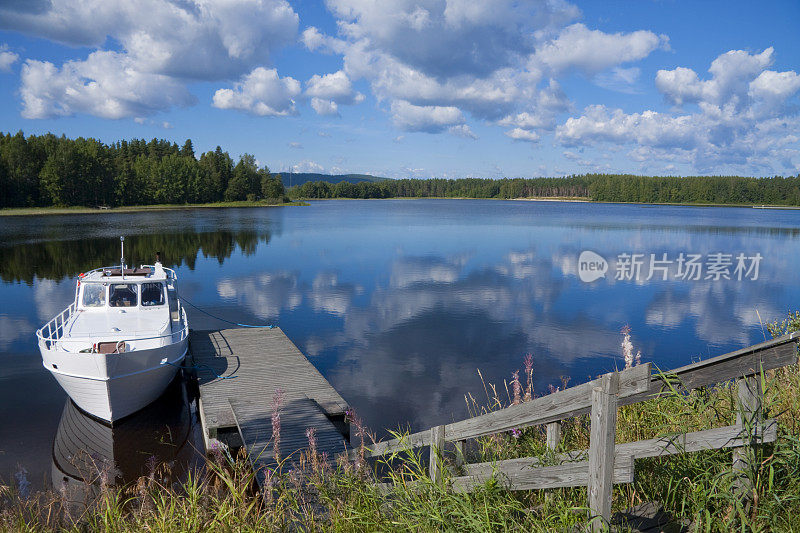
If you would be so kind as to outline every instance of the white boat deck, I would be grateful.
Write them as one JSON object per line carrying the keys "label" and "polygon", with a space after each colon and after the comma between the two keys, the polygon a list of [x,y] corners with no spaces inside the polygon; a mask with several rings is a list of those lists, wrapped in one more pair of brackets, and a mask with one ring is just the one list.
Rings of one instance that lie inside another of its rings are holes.
{"label": "white boat deck", "polygon": [[70,319],[65,328],[64,337],[72,338],[93,337],[101,338],[108,337],[115,338],[121,336],[125,338],[137,338],[158,336],[169,332],[170,324],[169,316],[164,309],[152,309],[142,310],[122,308],[96,311],[92,310],[80,310]]}

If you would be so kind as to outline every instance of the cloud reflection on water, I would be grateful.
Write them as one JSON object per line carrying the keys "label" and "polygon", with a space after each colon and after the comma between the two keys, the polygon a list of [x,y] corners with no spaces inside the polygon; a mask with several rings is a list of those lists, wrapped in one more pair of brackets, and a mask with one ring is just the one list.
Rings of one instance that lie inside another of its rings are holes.
{"label": "cloud reflection on water", "polygon": [[[234,322],[279,324],[374,429],[409,424],[415,429],[467,415],[464,394],[484,395],[477,369],[500,387],[529,351],[534,354],[535,388],[541,392],[567,374],[575,384],[621,364],[619,329],[630,322],[634,343],[646,359],[668,368],[761,340],[759,316],[766,321],[780,317],[797,297],[797,213],[750,210],[533,203],[429,200],[394,202],[320,202],[305,210],[214,210],[156,219],[140,217],[141,229],[141,256],[156,246],[169,245],[180,273],[182,294],[209,311]],[[130,219],[120,216],[113,227],[78,250],[74,241],[53,246],[54,222],[36,244],[4,249],[6,280],[32,280],[29,293],[20,285],[0,310],[0,342],[6,351],[31,340],[35,322],[47,320],[70,302],[75,287],[62,276],[117,253],[116,234]],[[621,281],[614,279],[617,254],[708,253],[762,253],[764,260],[758,282]],[[591,250],[610,260],[608,276],[588,285],[577,278],[577,258],[583,250]],[[221,327],[219,323],[190,310],[190,320],[195,328]],[[24,337],[14,337],[16,327],[29,330]],[[57,265],[51,258],[70,258]],[[28,308],[16,309],[22,300]]]}
{"label": "cloud reflection on water", "polygon": [[[525,353],[534,353],[535,390],[559,384],[562,376],[570,376],[579,383],[600,372],[621,365],[619,328],[627,322],[640,321],[643,327],[678,334],[686,328],[707,345],[747,344],[757,316],[751,304],[756,301],[762,317],[779,317],[781,310],[767,302],[782,288],[775,282],[752,283],[668,280],[639,283],[615,281],[611,269],[608,278],[589,287],[576,279],[577,258],[582,248],[578,243],[565,243],[552,248],[545,245],[509,251],[495,261],[475,265],[474,253],[407,255],[398,247],[387,276],[368,289],[357,284],[341,281],[341,272],[334,267],[318,271],[310,283],[287,271],[220,280],[216,287],[221,298],[235,299],[259,317],[274,318],[291,310],[336,318],[322,327],[306,330],[293,340],[327,369],[326,375],[374,428],[411,424],[414,429],[466,416],[465,392],[484,393],[476,370],[481,369],[485,378],[501,387],[512,371],[521,367]],[[594,242],[605,253],[634,246],[631,241]],[[641,345],[646,360],[652,359],[656,344],[650,339]],[[634,330],[634,342],[646,335],[644,331]],[[678,354],[684,358],[698,354]]]}

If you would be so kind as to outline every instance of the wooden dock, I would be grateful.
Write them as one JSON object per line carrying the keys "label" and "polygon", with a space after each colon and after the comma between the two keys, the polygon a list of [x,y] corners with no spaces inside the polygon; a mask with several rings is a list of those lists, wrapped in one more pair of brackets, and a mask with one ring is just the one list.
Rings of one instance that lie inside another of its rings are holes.
{"label": "wooden dock", "polygon": [[280,458],[297,459],[300,451],[308,448],[307,429],[315,427],[318,451],[326,453],[331,460],[344,450],[350,431],[344,419],[348,404],[280,329],[243,328],[206,331],[192,331],[190,335],[190,351],[193,364],[196,368],[199,390],[199,408],[206,449],[216,439],[233,447],[244,446],[254,467],[275,466],[272,437],[272,401],[277,390],[283,390],[283,403],[280,412]]}

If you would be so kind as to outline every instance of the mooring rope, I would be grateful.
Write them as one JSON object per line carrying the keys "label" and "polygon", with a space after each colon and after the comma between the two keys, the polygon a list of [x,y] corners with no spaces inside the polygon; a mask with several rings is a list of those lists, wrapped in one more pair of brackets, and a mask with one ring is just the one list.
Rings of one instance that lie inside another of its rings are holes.
{"label": "mooring rope", "polygon": [[217,320],[234,325],[241,327],[252,328],[258,328],[271,329],[275,327],[274,325],[254,325],[239,323],[234,322],[220,317],[206,311],[189,301],[184,297],[178,293],[178,298],[183,302],[189,305],[195,309]]}

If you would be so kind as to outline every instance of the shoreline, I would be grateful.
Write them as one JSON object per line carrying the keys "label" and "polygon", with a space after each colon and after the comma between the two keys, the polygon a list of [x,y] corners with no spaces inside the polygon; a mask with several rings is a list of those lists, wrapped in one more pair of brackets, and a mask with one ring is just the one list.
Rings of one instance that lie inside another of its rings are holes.
{"label": "shoreline", "polygon": [[364,200],[372,201],[389,200],[476,200],[499,201],[517,201],[540,202],[599,204],[610,204],[652,206],[693,207],[717,207],[785,210],[800,210],[800,206],[788,205],[764,205],[742,204],[721,204],[715,203],[711,204],[691,203],[658,203],[640,202],[606,201],[592,200],[585,197],[530,197],[508,198],[482,198],[460,197],[399,197],[377,198],[299,198],[295,201],[328,201],[341,200],[345,201]]}
{"label": "shoreline", "polygon": [[143,212],[206,208],[245,208],[268,207],[286,207],[309,206],[304,200],[294,200],[290,202],[277,204],[245,201],[233,202],[218,202],[202,204],[166,204],[142,205],[101,208],[79,206],[71,207],[20,207],[0,209],[0,217],[17,216],[58,215],[81,214],[103,214]]}
{"label": "shoreline", "polygon": [[125,206],[105,208],[79,206],[71,207],[20,207],[0,209],[0,217],[54,215],[129,213],[153,211],[212,208],[240,208],[308,206],[308,201],[324,201],[341,200],[345,201],[364,200],[374,201],[379,200],[480,200],[568,203],[633,205],[646,206],[697,207],[713,207],[746,208],[772,210],[800,210],[800,206],[773,205],[731,204],[664,203],[630,202],[617,201],[613,202],[592,200],[584,197],[535,197],[501,198],[439,197],[390,197],[388,198],[299,198],[286,203],[276,204],[246,201],[230,202],[217,202],[202,204],[164,204]]}

